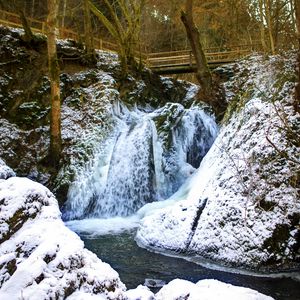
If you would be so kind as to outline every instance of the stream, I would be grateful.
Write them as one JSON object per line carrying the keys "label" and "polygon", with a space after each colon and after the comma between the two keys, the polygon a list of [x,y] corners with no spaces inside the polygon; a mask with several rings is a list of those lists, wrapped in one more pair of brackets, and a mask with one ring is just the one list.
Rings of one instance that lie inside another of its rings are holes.
{"label": "stream", "polygon": [[240,273],[236,270],[230,270],[208,263],[195,263],[182,258],[154,253],[139,247],[134,240],[135,232],[141,219],[152,211],[172,204],[185,198],[191,187],[189,181],[213,143],[218,133],[218,128],[213,118],[197,106],[186,109],[180,104],[167,103],[164,107],[148,112],[137,110],[129,111],[123,106],[115,116],[115,129],[103,144],[96,145],[97,152],[84,169],[78,171],[68,193],[68,198],[63,209],[63,218],[69,228],[78,233],[85,243],[86,248],[92,251],[102,260],[110,264],[119,274],[121,279],[129,289],[136,287],[147,279],[153,279],[168,282],[176,278],[184,279],[194,282],[204,279],[215,279],[235,285],[251,288],[280,300],[300,300],[300,282],[291,278],[291,274],[264,275]]}
{"label": "stream", "polygon": [[[205,267],[178,257],[167,256],[151,252],[137,246],[134,240],[134,232],[129,233],[127,232],[116,235],[105,235],[92,238],[82,235],[80,236],[84,241],[86,248],[92,251],[100,258],[111,265],[119,274],[122,281],[128,289],[135,288],[140,284],[144,284],[146,278],[149,279],[163,280],[167,283],[176,278],[185,279],[194,282],[203,279],[214,279],[235,285],[251,288],[270,296],[277,300],[299,300],[300,290],[300,282],[290,278],[281,276],[278,278],[260,275],[248,275],[228,272]],[[153,289],[154,292],[158,289]]]}

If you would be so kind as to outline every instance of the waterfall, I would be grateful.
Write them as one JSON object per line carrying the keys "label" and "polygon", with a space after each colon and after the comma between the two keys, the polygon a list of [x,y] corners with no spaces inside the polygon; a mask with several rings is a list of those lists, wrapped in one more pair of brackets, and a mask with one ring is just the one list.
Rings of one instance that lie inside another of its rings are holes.
{"label": "waterfall", "polygon": [[93,216],[99,217],[120,216],[127,216],[133,213],[140,207],[149,202],[155,201],[155,174],[153,166],[154,162],[152,136],[153,136],[152,129],[151,120],[141,118],[137,124],[133,124],[120,134],[114,146],[113,153],[110,162],[104,194],[101,200],[96,199],[91,212]]}
{"label": "waterfall", "polygon": [[136,108],[131,111],[122,107],[122,113],[114,114],[117,121],[114,130],[104,143],[96,145],[97,149],[96,154],[86,166],[78,172],[75,180],[69,189],[67,201],[63,209],[63,219],[68,220],[94,217],[103,218],[131,215],[147,203],[164,200],[171,196],[199,166],[202,159],[211,146],[217,134],[217,127],[213,118],[197,106],[186,109],[180,104],[168,103],[162,108],[149,112],[144,112]]}

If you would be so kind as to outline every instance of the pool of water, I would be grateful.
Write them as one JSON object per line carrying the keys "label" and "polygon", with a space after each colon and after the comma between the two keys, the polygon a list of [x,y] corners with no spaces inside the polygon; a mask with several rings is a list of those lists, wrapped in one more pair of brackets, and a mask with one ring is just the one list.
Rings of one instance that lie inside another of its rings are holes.
{"label": "pool of water", "polygon": [[176,278],[185,279],[194,282],[203,279],[215,279],[235,285],[251,288],[279,300],[300,300],[300,282],[290,278],[276,278],[260,276],[252,276],[211,269],[188,261],[182,258],[172,257],[150,252],[137,246],[134,240],[134,233],[123,233],[118,235],[106,235],[95,238],[89,238],[81,236],[85,243],[86,248],[95,253],[99,258],[108,263],[118,272],[122,281],[126,284],[127,288],[135,288],[140,284],[144,284],[145,279],[154,279],[161,280],[168,282]]}

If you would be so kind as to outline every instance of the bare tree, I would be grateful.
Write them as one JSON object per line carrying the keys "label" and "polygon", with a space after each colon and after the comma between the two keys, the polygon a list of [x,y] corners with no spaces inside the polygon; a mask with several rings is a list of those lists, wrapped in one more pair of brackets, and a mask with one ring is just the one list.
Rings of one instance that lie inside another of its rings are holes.
{"label": "bare tree", "polygon": [[109,14],[109,18],[89,0],[90,9],[99,19],[113,37],[118,46],[118,52],[123,76],[127,76],[129,66],[135,69],[137,65],[135,57],[135,50],[138,49],[138,44],[141,26],[141,14],[144,4],[144,0],[129,0],[131,1],[119,0],[114,1],[121,13],[117,14],[112,3],[108,0],[104,0],[104,4],[105,4]]}
{"label": "bare tree", "polygon": [[84,0],[84,25],[85,45],[85,49],[87,61],[91,61],[94,62],[95,60],[95,56],[96,56],[94,48],[94,40],[91,23],[91,16],[90,11],[89,0]]}
{"label": "bare tree", "polygon": [[298,82],[296,88],[296,100],[294,106],[294,108],[296,112],[300,112],[300,0],[294,0],[294,2],[296,18],[297,31],[298,45],[299,49],[298,50]]}
{"label": "bare tree", "polygon": [[59,67],[57,58],[56,39],[56,30],[57,16],[59,5],[59,0],[48,0],[48,12],[47,23],[48,53],[49,75],[51,86],[51,109],[50,132],[50,160],[54,167],[58,165],[61,154],[62,147],[61,136],[61,113],[60,92],[59,71]]}
{"label": "bare tree", "polygon": [[206,59],[202,46],[200,39],[200,34],[196,25],[193,18],[193,0],[186,0],[185,5],[185,11],[181,11],[181,19],[185,27],[187,34],[191,47],[193,53],[196,61],[197,71],[196,76],[203,90],[203,97],[210,97],[212,90],[212,78]]}

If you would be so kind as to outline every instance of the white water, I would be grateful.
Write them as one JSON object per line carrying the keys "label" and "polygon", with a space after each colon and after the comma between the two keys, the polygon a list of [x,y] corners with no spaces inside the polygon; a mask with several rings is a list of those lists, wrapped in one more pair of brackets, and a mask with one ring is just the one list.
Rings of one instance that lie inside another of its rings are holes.
{"label": "white water", "polygon": [[[68,225],[77,232],[99,234],[124,231],[137,226],[139,219],[144,215],[155,209],[176,201],[178,195],[165,202],[157,202],[167,199],[174,194],[185,181],[194,173],[195,169],[211,146],[217,134],[217,127],[212,117],[204,113],[200,108],[196,107],[185,109],[179,104],[169,104],[155,111],[148,113],[136,109],[129,111],[124,107],[120,107],[115,115],[116,121],[115,129],[105,143],[97,146],[96,156],[82,169],[78,171],[75,181],[70,187],[64,213],[65,220],[69,220]],[[86,219],[81,221],[77,221],[73,219]]]}

